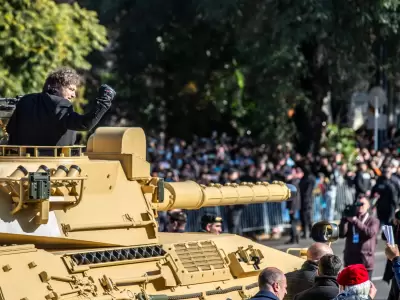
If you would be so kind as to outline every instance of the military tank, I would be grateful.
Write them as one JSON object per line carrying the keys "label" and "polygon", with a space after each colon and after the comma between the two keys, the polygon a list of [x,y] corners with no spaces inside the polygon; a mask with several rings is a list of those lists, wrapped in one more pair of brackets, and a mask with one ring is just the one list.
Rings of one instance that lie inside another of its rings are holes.
{"label": "military tank", "polygon": [[0,242],[0,300],[46,300],[85,299],[98,300],[159,299],[248,299],[258,291],[257,276],[262,269],[269,266],[279,267],[285,273],[301,267],[304,259],[265,246],[240,236],[228,234],[216,235],[205,233],[162,233],[158,231],[157,213],[177,208],[191,210],[209,206],[214,206],[288,201],[295,194],[295,188],[282,182],[263,182],[204,186],[192,181],[180,182],[164,182],[162,178],[150,177],[150,164],[146,160],[146,137],[142,128],[118,128],[100,127],[90,137],[85,151],[84,146],[60,147],[20,146],[0,145]]}

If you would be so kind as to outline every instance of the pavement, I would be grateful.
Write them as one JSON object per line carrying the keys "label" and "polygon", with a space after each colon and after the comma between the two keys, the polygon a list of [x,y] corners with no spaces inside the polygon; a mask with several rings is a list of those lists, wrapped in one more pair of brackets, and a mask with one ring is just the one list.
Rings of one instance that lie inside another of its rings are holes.
{"label": "pavement", "polygon": [[[386,261],[386,257],[384,253],[385,244],[380,238],[378,241],[377,248],[375,254],[375,267],[372,276],[372,280],[375,285],[377,289],[377,294],[374,300],[386,300],[389,292],[390,286],[386,282],[382,281],[383,274],[385,269]],[[289,239],[287,237],[283,237],[278,240],[274,240],[260,241],[260,243],[273,248],[281,250],[285,252],[289,248],[306,248],[314,242],[310,239],[306,239],[300,240],[300,244],[295,244],[287,245],[283,244]],[[343,256],[344,243],[344,239],[339,239],[339,240],[331,244],[334,254],[342,258]]]}

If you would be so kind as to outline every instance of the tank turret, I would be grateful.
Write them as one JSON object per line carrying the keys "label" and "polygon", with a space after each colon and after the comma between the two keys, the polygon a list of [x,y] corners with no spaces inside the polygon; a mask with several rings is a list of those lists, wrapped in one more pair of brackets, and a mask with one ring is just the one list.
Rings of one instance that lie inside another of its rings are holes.
{"label": "tank turret", "polygon": [[[4,247],[0,247],[0,283],[1,299],[89,299],[104,300],[111,299],[220,299],[242,299],[257,292],[257,276],[260,270],[268,266],[276,266],[286,272],[300,267],[303,262],[300,258],[269,248],[239,236],[226,234],[220,235],[194,233],[180,234],[158,232],[157,212],[176,208],[196,209],[200,207],[286,201],[296,192],[294,187],[281,182],[265,183],[250,183],[203,186],[191,181],[181,182],[168,182],[150,176],[150,164],[146,160],[146,138],[143,130],[139,128],[98,128],[94,134],[89,138],[86,151],[83,146],[65,147],[49,147],[0,145],[0,240]],[[26,285],[21,289],[16,289],[14,284],[23,274]]]}
{"label": "tank turret", "polygon": [[296,190],[292,187],[280,182],[269,183],[263,182],[252,184],[250,183],[202,186],[192,181],[168,183],[159,178],[150,177],[150,165],[146,160],[146,143],[144,131],[139,128],[99,128],[89,139],[86,153],[82,153],[82,147],[23,147],[1,146],[1,154],[0,187],[2,191],[2,216],[0,220],[0,238],[6,243],[31,242],[38,244],[67,247],[72,246],[121,246],[158,243],[157,211],[164,211],[176,208],[189,209],[197,209],[208,206],[247,204],[269,201],[287,201]]}

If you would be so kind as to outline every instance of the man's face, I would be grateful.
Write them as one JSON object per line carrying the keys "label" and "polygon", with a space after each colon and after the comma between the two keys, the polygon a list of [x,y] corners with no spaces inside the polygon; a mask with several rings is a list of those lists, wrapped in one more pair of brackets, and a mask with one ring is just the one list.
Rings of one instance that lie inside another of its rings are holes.
{"label": "man's face", "polygon": [[360,215],[364,215],[368,210],[370,206],[369,202],[366,198],[362,198],[357,201],[363,204],[363,205],[359,207],[358,206],[358,211]]}
{"label": "man's face", "polygon": [[60,96],[71,101],[72,100],[76,97],[76,94],[77,86],[72,84],[66,87],[61,87],[60,90]]}
{"label": "man's face", "polygon": [[216,234],[220,234],[222,231],[222,224],[219,222],[215,223],[209,224],[208,223],[207,228],[210,233]]}
{"label": "man's face", "polygon": [[280,300],[284,299],[284,298],[287,293],[287,283],[286,276],[283,276],[283,278],[276,287],[277,288],[274,288],[276,295]]}

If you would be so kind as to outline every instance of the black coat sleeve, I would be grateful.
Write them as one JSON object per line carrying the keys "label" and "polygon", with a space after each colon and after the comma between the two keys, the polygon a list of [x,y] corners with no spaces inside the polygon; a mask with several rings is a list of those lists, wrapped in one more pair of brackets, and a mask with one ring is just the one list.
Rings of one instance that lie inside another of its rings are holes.
{"label": "black coat sleeve", "polygon": [[88,131],[95,127],[100,120],[108,110],[111,106],[111,102],[97,99],[95,105],[90,112],[82,115],[74,112],[72,105],[59,105],[58,110],[58,115],[60,120],[65,128],[70,130],[81,131]]}

